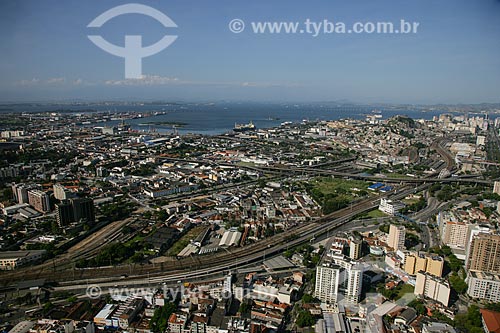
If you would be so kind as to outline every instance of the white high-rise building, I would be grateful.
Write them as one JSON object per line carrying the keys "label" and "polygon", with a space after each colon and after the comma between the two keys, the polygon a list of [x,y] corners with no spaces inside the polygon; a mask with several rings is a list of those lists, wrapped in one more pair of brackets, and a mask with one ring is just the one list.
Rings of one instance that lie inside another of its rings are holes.
{"label": "white high-rise building", "polygon": [[323,302],[328,303],[336,303],[338,299],[339,286],[344,279],[344,270],[340,266],[336,265],[326,265],[318,266],[316,270],[315,292],[314,295]]}
{"label": "white high-rise building", "polygon": [[28,200],[30,205],[34,207],[37,211],[44,213],[50,211],[50,207],[49,196],[44,192],[40,190],[29,190],[28,193]]}
{"label": "white high-rise building", "polygon": [[24,203],[29,203],[28,191],[36,189],[42,189],[41,185],[35,184],[13,184],[12,187],[13,194],[16,201],[21,204]]}
{"label": "white high-rise building", "polygon": [[500,196],[500,181],[495,181],[494,184],[493,193],[499,194]]}
{"label": "white high-rise building", "polygon": [[352,267],[347,272],[347,278],[346,301],[354,303],[358,303],[360,299],[362,288],[363,270],[363,266],[358,264]]}
{"label": "white high-rise building", "polygon": [[69,192],[63,185],[59,184],[54,184],[53,187],[54,197],[59,200],[64,200],[68,199],[68,192]]}
{"label": "white high-rise building", "polygon": [[327,260],[332,260],[317,267],[316,275],[315,296],[325,303],[335,303],[345,298],[346,301],[352,303],[358,303],[361,295],[363,278],[363,266],[343,255],[333,255]]}

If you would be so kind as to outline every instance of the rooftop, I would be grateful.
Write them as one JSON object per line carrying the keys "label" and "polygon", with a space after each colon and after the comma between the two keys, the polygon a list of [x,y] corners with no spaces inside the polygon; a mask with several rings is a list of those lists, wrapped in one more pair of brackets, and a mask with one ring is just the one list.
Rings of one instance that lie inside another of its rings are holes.
{"label": "rooftop", "polygon": [[485,309],[480,309],[484,324],[485,324],[489,332],[500,333],[500,312],[497,312]]}

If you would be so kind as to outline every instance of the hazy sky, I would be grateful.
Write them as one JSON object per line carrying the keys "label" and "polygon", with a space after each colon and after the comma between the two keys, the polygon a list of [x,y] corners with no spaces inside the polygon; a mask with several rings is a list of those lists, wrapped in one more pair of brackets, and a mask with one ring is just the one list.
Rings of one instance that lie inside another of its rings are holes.
{"label": "hazy sky", "polygon": [[[80,0],[74,1],[19,0],[0,2],[0,101],[71,100],[75,99],[96,100],[122,99],[127,100],[187,100],[323,101],[345,99],[357,102],[431,103],[459,103],[500,102],[500,0],[494,0],[258,0],[185,0],[133,1],[151,6],[166,14],[177,24],[179,28],[166,28],[153,18],[137,14],[122,15],[109,21],[100,28],[87,28],[88,23],[104,11],[128,1]],[[325,34],[314,37],[308,34],[253,34],[249,22],[264,21],[304,21],[308,18],[313,21],[354,22],[392,21],[398,24],[401,19],[420,22],[417,34]],[[158,54],[142,59],[144,80],[124,81],[124,60],[101,50],[86,37],[90,34],[101,35],[111,43],[123,45],[125,35],[142,35],[144,45],[153,44],[166,34],[179,36],[172,45]],[[246,22],[246,30],[236,35],[227,28],[233,18],[240,18]]]}

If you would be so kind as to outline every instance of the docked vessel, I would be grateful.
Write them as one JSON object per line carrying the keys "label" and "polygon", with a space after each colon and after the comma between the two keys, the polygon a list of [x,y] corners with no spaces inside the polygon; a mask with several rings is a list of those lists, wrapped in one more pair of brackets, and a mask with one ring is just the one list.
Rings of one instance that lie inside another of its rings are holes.
{"label": "docked vessel", "polygon": [[235,128],[234,126],[233,131],[238,132],[243,132],[253,130],[257,129],[256,128],[255,126],[251,121],[247,124],[236,124],[235,122]]}

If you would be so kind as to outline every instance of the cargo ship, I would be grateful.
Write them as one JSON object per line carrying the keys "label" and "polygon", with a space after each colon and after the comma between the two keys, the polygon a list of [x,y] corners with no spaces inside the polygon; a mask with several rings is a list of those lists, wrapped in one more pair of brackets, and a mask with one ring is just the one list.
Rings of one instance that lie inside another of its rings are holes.
{"label": "cargo ship", "polygon": [[246,124],[236,124],[235,122],[235,125],[233,129],[234,132],[243,132],[247,131],[254,130],[256,129],[255,125],[250,121],[250,123]]}

